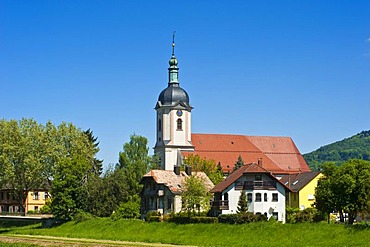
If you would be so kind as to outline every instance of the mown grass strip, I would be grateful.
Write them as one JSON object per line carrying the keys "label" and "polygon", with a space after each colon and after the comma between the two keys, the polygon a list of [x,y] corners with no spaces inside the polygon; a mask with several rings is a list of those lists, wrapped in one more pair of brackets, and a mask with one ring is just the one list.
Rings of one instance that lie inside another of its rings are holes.
{"label": "mown grass strip", "polygon": [[34,226],[12,228],[5,234],[47,235],[61,237],[109,240],[135,242],[157,243],[183,245],[208,246],[365,246],[369,245],[369,240],[370,232],[369,228],[360,229],[337,224],[316,223],[294,224],[281,224],[265,222],[238,225],[216,224],[187,224],[183,225],[171,223],[148,223],[138,220],[125,220],[113,221],[109,219],[94,219],[79,223],[73,222],[69,222],[60,226],[47,229],[38,228]]}

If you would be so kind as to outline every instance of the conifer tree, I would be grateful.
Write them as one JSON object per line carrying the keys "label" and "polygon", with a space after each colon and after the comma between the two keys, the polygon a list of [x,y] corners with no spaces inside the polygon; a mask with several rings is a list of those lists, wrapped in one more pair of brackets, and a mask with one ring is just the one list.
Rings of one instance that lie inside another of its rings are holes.
{"label": "conifer tree", "polygon": [[239,214],[243,214],[247,212],[248,212],[248,207],[247,202],[246,191],[244,190],[242,190],[240,195],[239,198],[237,209],[237,213]]}
{"label": "conifer tree", "polygon": [[238,159],[234,166],[234,171],[238,169],[243,166],[244,166],[244,162],[240,154],[238,157]]}

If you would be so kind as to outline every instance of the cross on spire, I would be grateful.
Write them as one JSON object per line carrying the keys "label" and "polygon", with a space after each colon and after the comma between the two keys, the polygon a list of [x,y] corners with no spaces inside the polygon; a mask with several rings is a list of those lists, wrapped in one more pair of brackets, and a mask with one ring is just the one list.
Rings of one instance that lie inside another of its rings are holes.
{"label": "cross on spire", "polygon": [[172,56],[174,56],[175,52],[174,54],[175,42],[175,35],[176,31],[173,31],[172,39],[173,37],[172,44]]}

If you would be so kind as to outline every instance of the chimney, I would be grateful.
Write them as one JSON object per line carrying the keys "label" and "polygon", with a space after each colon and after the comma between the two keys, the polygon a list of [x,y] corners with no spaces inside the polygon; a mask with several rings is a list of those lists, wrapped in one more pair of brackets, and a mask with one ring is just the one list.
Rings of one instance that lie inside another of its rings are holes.
{"label": "chimney", "polygon": [[258,161],[258,166],[262,167],[262,158],[259,158]]}
{"label": "chimney", "polygon": [[180,175],[180,166],[174,166],[174,172],[176,175]]}
{"label": "chimney", "polygon": [[186,166],[185,169],[186,174],[189,176],[193,175],[192,174],[192,167],[190,166]]}

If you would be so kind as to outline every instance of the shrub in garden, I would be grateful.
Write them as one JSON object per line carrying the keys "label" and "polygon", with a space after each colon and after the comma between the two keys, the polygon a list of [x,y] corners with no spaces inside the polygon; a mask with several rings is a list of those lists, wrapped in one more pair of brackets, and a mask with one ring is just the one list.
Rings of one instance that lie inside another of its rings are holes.
{"label": "shrub in garden", "polygon": [[222,223],[235,224],[241,224],[245,223],[256,222],[267,221],[267,217],[264,215],[256,215],[251,212],[245,212],[247,213],[239,214],[222,214],[218,216],[218,222]]}
{"label": "shrub in garden", "polygon": [[129,202],[121,203],[119,208],[114,212],[112,213],[111,218],[114,220],[122,219],[135,218],[139,218],[140,216],[140,203],[136,201],[127,201]]}

